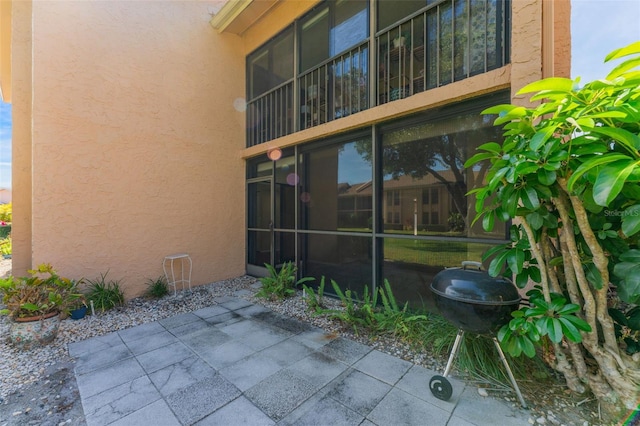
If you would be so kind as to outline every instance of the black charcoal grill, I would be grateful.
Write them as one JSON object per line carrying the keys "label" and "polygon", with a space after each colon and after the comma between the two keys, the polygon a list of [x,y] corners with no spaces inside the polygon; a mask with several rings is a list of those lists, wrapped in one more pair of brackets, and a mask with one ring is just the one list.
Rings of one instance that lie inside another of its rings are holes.
{"label": "black charcoal grill", "polygon": [[510,321],[512,312],[518,309],[521,299],[517,289],[511,281],[505,278],[493,278],[483,270],[479,262],[464,261],[462,267],[445,269],[435,276],[430,287],[435,299],[436,305],[442,316],[449,322],[459,328],[444,374],[433,376],[430,381],[430,389],[434,396],[442,400],[449,400],[452,394],[452,387],[447,378],[465,332],[491,335],[503,363],[516,393],[523,407],[527,407],[507,361],[495,335],[499,328]]}

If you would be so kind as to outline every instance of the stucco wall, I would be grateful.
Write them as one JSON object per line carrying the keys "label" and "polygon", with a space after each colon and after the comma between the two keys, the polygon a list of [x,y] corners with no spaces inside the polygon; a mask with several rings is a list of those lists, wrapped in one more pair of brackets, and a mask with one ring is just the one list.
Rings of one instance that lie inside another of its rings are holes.
{"label": "stucco wall", "polygon": [[31,266],[32,238],[32,198],[31,194],[32,182],[31,112],[32,108],[32,64],[31,60],[32,34],[31,16],[33,4],[29,1],[18,1],[13,4],[11,12],[12,25],[11,74],[12,98],[12,251],[12,269],[14,275],[23,275]]}
{"label": "stucco wall", "polygon": [[553,76],[571,78],[571,27],[570,23],[571,17],[571,2],[567,0],[560,1],[544,0],[548,3],[552,3],[553,7],[554,24],[553,31],[553,45],[554,63]]}
{"label": "stucco wall", "polygon": [[[218,35],[209,24],[210,16],[206,2],[82,2],[54,1],[33,3],[33,154],[33,214],[32,263],[49,262],[67,276],[94,278],[108,271],[110,278],[123,280],[127,298],[144,292],[146,280],[162,275],[162,257],[173,252],[190,252],[194,263],[193,285],[244,274],[244,166],[239,153],[244,144],[244,114],[234,108],[233,100],[244,96],[244,63],[241,41],[236,35]],[[22,138],[16,142],[23,146],[30,143]]]}

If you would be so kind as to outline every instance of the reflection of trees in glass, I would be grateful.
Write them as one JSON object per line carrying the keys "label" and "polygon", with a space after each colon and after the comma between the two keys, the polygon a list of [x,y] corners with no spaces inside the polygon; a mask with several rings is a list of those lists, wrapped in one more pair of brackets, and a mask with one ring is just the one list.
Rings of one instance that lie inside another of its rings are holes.
{"label": "reflection of trees in glass", "polygon": [[[382,156],[383,174],[397,180],[402,176],[409,176],[415,179],[421,179],[427,175],[431,175],[445,186],[452,198],[455,210],[466,218],[467,213],[466,200],[467,187],[463,164],[465,159],[464,152],[464,147],[459,146],[455,143],[456,135],[452,134],[425,139],[417,137],[418,129],[412,128],[399,131],[403,134],[400,139],[414,139],[397,143],[384,144]],[[371,150],[369,141],[359,141],[356,146],[357,151],[364,158],[371,162]],[[415,137],[410,136],[415,133]]]}
{"label": "reflection of trees in glass", "polygon": [[503,25],[502,20],[498,21],[498,13],[497,0],[462,0],[456,1],[454,11],[449,4],[440,6],[439,26],[440,30],[440,70],[439,83],[444,84],[451,81],[451,70],[453,65],[456,80],[487,70],[493,69],[501,65],[498,57],[497,34],[504,30],[498,29],[497,25]]}
{"label": "reflection of trees in glass", "polygon": [[422,179],[425,175],[430,175],[443,184],[451,196],[455,210],[465,217],[467,212],[466,201],[467,188],[463,165],[464,160],[463,153],[464,148],[455,144],[456,134],[450,134],[427,139],[421,139],[395,144],[384,145],[382,156],[383,171],[385,175],[390,175],[394,180],[404,175],[417,179]]}
{"label": "reflection of trees in glass", "polygon": [[450,4],[446,4],[439,7],[440,11],[439,57],[439,84],[446,84],[452,82],[452,48],[454,37],[452,26],[452,9]]}
{"label": "reflection of trees in glass", "polygon": [[363,48],[348,53],[335,62],[333,66],[334,82],[334,118],[340,118],[365,109],[369,108],[368,95],[368,77],[367,73],[368,53],[368,48]]}
{"label": "reflection of trees in glass", "polygon": [[506,62],[506,58],[500,58],[498,52],[498,35],[504,31],[504,17],[498,15],[504,12],[498,8],[497,0],[459,0],[453,3],[446,2],[426,12],[426,33],[427,37],[425,51],[427,58],[427,87],[431,88],[452,82],[452,76],[457,80],[495,68]]}
{"label": "reflection of trees in glass", "polygon": [[467,16],[467,1],[459,1],[455,3],[454,16],[454,59],[454,79],[457,80],[464,78],[468,75],[469,71],[468,60],[468,32],[469,32]]}
{"label": "reflection of trees in glass", "polygon": [[[451,214],[459,214],[454,221],[458,231],[461,227],[458,218],[463,218],[467,228],[473,215],[467,208],[467,192],[481,182],[484,177],[485,168],[471,171],[464,168],[464,163],[479,141],[490,140],[496,134],[492,128],[486,128],[482,117],[464,116],[442,122],[422,125],[401,129],[385,135],[382,152],[382,171],[386,178],[398,179],[403,176],[408,176],[417,181],[430,175],[444,186],[451,196],[452,204]],[[356,143],[357,152],[365,159],[371,161],[371,146],[369,141],[360,141]],[[455,132],[446,132],[450,129],[460,129]]]}

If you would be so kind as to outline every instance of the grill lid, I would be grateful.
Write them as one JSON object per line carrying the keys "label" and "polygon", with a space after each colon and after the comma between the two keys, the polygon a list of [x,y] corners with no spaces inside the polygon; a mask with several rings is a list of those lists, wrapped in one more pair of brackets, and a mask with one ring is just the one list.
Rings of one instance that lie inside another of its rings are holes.
{"label": "grill lid", "polygon": [[488,305],[505,305],[519,303],[521,298],[515,285],[509,280],[503,277],[492,277],[486,272],[482,270],[480,262],[464,261],[461,267],[446,269],[436,274],[431,285],[431,291],[438,295],[449,299],[468,303]]}

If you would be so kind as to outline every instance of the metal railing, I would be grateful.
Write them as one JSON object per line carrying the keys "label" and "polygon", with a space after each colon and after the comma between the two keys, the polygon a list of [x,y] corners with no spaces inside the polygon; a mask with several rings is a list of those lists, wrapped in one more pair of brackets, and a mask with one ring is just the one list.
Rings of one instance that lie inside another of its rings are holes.
{"label": "metal railing", "polygon": [[293,81],[290,81],[269,91],[248,103],[246,112],[247,126],[247,146],[250,147],[293,133],[294,129],[294,115],[296,110],[293,100]]}
{"label": "metal railing", "polygon": [[[428,7],[377,33],[372,43],[368,40],[354,48],[338,55],[301,74],[294,80],[289,81],[250,101],[247,106],[247,146],[252,146],[305,129],[335,120],[375,106],[397,100],[501,67],[509,62],[510,0],[443,0],[431,2]],[[369,70],[369,57],[372,51],[375,55],[376,70]],[[369,89],[372,84],[376,88],[377,99],[369,99]]]}
{"label": "metal railing", "polygon": [[369,108],[369,101],[368,90],[369,84],[368,71],[369,50],[367,42],[322,64],[300,76],[298,80],[300,95],[300,130],[338,119]]}
{"label": "metal railing", "polygon": [[377,86],[378,104],[382,104],[407,97],[426,90],[438,87],[504,66],[509,60],[508,18],[510,10],[508,0],[445,0],[434,4],[390,28],[378,33],[376,37],[378,72]]}

